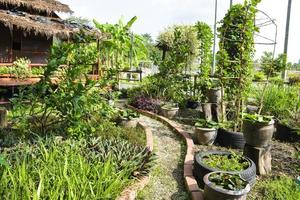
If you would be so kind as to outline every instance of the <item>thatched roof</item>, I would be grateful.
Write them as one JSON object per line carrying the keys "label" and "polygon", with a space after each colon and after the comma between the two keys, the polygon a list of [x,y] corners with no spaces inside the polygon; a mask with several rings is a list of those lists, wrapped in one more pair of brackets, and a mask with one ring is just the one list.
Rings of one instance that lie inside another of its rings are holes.
{"label": "thatched roof", "polygon": [[54,12],[65,12],[70,13],[72,12],[68,5],[64,4],[61,3],[55,0],[0,0],[0,4],[10,6],[14,6],[18,7],[22,6],[26,8],[35,10],[39,12],[45,12],[49,13]]}
{"label": "thatched roof", "polygon": [[84,30],[87,34],[94,35],[99,39],[102,35],[102,34],[90,27],[81,25],[74,23],[69,23],[66,21],[59,18],[55,18],[37,15],[33,15],[25,12],[19,11],[14,11],[4,10],[0,9],[0,23],[4,24],[5,26],[10,28],[11,30],[15,27],[19,28],[19,29],[23,30],[24,34],[31,33],[44,35],[49,38],[54,36],[63,39],[67,39],[72,37],[76,33],[81,31],[79,30]]}

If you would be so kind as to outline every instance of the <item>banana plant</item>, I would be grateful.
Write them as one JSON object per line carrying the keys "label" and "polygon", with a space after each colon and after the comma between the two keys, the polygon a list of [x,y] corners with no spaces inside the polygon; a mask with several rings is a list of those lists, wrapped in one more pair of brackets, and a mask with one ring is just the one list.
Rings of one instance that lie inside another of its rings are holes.
{"label": "banana plant", "polygon": [[105,65],[109,68],[114,68],[118,70],[138,64],[138,61],[146,57],[147,53],[147,50],[144,44],[144,39],[140,36],[132,33],[130,29],[137,19],[136,15],[135,17],[131,18],[126,24],[122,18],[116,24],[102,24],[95,20],[93,20],[95,25],[100,31],[106,35],[106,39],[102,42],[100,48],[103,53],[102,56],[102,60],[105,61]]}

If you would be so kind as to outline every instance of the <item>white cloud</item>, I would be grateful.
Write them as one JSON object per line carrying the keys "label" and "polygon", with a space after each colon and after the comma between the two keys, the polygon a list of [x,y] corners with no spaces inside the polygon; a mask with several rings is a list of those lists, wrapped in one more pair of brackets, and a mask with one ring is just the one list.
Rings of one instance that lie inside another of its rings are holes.
{"label": "white cloud", "polygon": [[[214,0],[96,0],[62,0],[60,1],[69,5],[75,11],[75,15],[89,18],[90,19],[96,19],[101,22],[115,23],[123,15],[125,19],[129,19],[134,16],[138,16],[138,20],[132,29],[138,33],[150,33],[155,36],[166,27],[174,24],[193,23],[199,20],[206,22],[211,26],[213,26],[214,13]],[[288,0],[262,0],[262,2],[259,6],[259,8],[275,19],[278,25],[278,43],[276,53],[282,53],[283,51],[284,37],[287,5]],[[300,43],[300,26],[298,26],[297,20],[300,20],[300,1],[293,0],[290,30],[290,36],[288,53],[290,61],[297,62],[300,58],[300,54],[298,50]],[[229,6],[229,0],[218,0],[218,20],[222,19]],[[265,50],[271,50],[270,47],[264,46],[257,46],[257,53],[260,54]],[[271,38],[274,34],[274,30],[266,30],[266,35]],[[234,3],[244,2],[242,0],[233,0]]]}

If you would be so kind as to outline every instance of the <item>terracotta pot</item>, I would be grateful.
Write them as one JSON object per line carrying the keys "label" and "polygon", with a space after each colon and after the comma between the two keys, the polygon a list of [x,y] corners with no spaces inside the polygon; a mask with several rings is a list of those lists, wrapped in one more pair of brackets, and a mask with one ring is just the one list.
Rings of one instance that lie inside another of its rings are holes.
{"label": "terracotta pot", "polygon": [[167,108],[163,106],[161,108],[161,114],[165,117],[172,119],[176,117],[174,116],[177,116],[179,109],[178,107],[168,108]]}
{"label": "terracotta pot", "polygon": [[196,137],[199,144],[206,145],[212,145],[214,142],[217,136],[217,129],[213,128],[205,128],[195,127],[195,137]]}
{"label": "terracotta pot", "polygon": [[248,120],[244,120],[243,123],[243,132],[246,143],[254,147],[264,147],[268,145],[271,141],[273,136],[274,130],[274,120],[269,121],[271,122],[265,123],[259,122],[255,122]]}
{"label": "terracotta pot", "polygon": [[203,179],[203,180],[205,184],[204,191],[204,199],[207,200],[246,200],[247,194],[250,190],[250,186],[248,183],[244,189],[236,191],[224,189],[222,188],[216,187],[215,184],[209,181],[209,176],[214,173],[220,173],[218,172],[211,172],[213,173],[206,174]]}

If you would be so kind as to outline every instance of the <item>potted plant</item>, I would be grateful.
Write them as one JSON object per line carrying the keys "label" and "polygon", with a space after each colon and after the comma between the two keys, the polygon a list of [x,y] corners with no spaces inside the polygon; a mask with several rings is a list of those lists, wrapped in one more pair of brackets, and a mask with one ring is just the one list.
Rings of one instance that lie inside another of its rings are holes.
{"label": "potted plant", "polygon": [[254,147],[263,147],[268,145],[272,139],[274,131],[274,121],[272,117],[270,116],[264,116],[256,114],[244,114],[243,117],[243,132],[246,143]]}
{"label": "potted plant", "polygon": [[216,171],[223,171],[234,174],[238,174],[252,185],[255,183],[256,175],[256,166],[252,160],[247,157],[237,154],[233,152],[221,151],[214,151],[210,150],[212,151],[200,152],[196,153],[194,157],[194,165],[193,174],[195,177],[200,188],[204,187],[203,177],[208,173]]}
{"label": "potted plant", "polygon": [[218,123],[213,121],[208,121],[204,119],[198,119],[195,124],[195,135],[199,144],[208,145],[212,145],[214,142],[217,136]]}
{"label": "potted plant", "polygon": [[234,174],[218,171],[216,172],[212,172],[204,176],[203,180],[205,184],[204,193],[204,199],[207,200],[215,200],[219,199],[234,200],[246,200],[247,193],[250,191],[250,186],[247,181],[241,178],[238,174]]}
{"label": "potted plant", "polygon": [[136,127],[138,122],[138,118],[140,117],[140,114],[129,109],[125,109],[127,110],[121,110],[119,113],[118,122],[120,125],[125,127],[132,128]]}
{"label": "potted plant", "polygon": [[161,108],[161,114],[165,117],[172,119],[178,114],[179,108],[177,103],[168,103],[164,105]]}

